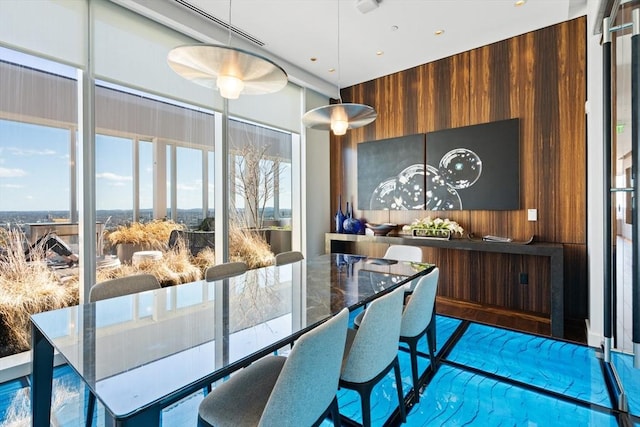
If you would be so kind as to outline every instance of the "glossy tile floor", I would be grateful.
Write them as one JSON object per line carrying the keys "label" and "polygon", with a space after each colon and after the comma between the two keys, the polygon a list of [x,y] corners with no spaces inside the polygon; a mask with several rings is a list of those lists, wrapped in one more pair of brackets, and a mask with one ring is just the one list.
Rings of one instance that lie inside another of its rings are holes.
{"label": "glossy tile floor", "polygon": [[[409,409],[406,426],[640,426],[640,370],[633,369],[631,356],[614,353],[613,360],[629,399],[629,413],[621,413],[613,409],[612,401],[604,381],[602,367],[594,349],[584,346],[459,320],[443,316],[437,316],[438,366],[435,373],[430,372],[428,358],[419,359],[421,372],[426,372],[427,381],[418,404]],[[56,368],[54,390],[55,424],[61,426],[83,426],[83,388],[78,378],[69,367]],[[0,427],[29,425],[28,378],[0,385]],[[373,425],[380,426],[390,417],[397,415],[397,401],[394,377],[391,372],[374,390],[372,398]],[[197,405],[204,395],[198,393],[165,410],[163,417],[163,426],[196,426]],[[339,390],[340,413],[358,423],[361,419],[359,398],[354,391]],[[399,351],[403,380],[403,392],[408,393],[412,386],[408,353]],[[99,405],[94,425],[103,426],[103,410]],[[387,425],[399,425],[394,418]],[[354,424],[344,420],[345,427]],[[426,350],[426,343],[421,343],[421,349]],[[328,420],[322,426],[333,425]]]}

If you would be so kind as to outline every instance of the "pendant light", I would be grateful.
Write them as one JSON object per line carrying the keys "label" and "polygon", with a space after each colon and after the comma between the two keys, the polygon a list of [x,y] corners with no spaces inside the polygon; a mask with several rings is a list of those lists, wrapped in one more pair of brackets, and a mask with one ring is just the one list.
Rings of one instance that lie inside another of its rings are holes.
{"label": "pendant light", "polygon": [[353,129],[362,127],[376,120],[377,114],[374,108],[368,105],[353,103],[342,103],[340,92],[340,2],[335,2],[338,6],[338,30],[337,34],[338,46],[338,103],[318,107],[309,111],[303,115],[302,120],[303,124],[309,128],[321,130],[329,130],[333,131],[334,135],[344,135],[348,129]]}
{"label": "pendant light", "polygon": [[229,33],[227,46],[215,44],[200,44],[180,46],[171,50],[168,55],[169,66],[179,75],[200,85],[219,90],[222,97],[229,99],[237,99],[241,94],[252,95],[259,95],[277,92],[286,86],[288,79],[286,72],[279,66],[272,61],[260,55],[244,50],[231,47],[231,0],[229,0],[229,16],[228,25]]}

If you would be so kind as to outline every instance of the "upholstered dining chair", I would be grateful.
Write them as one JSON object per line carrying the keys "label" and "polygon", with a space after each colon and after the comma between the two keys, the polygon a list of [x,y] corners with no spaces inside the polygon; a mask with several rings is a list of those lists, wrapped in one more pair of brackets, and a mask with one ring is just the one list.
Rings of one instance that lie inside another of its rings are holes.
{"label": "upholstered dining chair", "polygon": [[[421,247],[405,245],[390,245],[387,249],[383,258],[397,260],[413,262],[422,262],[422,252]],[[405,294],[410,294],[417,283],[417,279],[404,285]],[[356,319],[355,327],[358,327],[362,315],[360,315]]]}
{"label": "upholstered dining chair", "polygon": [[275,266],[281,265],[288,264],[299,261],[305,259],[302,253],[298,251],[289,251],[280,253],[275,256]]}
{"label": "upholstered dining chair", "polygon": [[422,252],[421,248],[417,246],[401,245],[390,245],[385,254],[383,258],[390,259],[401,260],[415,262],[422,262]]}
{"label": "upholstered dining chair", "polygon": [[288,357],[278,356],[267,356],[236,373],[206,396],[199,406],[198,426],[232,427],[253,426],[293,427],[319,425],[327,414],[331,414],[334,426],[340,426],[340,419],[336,395],[345,345],[348,322],[348,309],[345,308],[331,319],[301,336],[296,342]]}
{"label": "upholstered dining chair", "polygon": [[431,272],[420,278],[416,286],[403,311],[400,335],[400,342],[406,343],[409,347],[415,399],[418,403],[420,395],[419,391],[420,387],[418,370],[417,349],[418,342],[423,336],[427,335],[427,345],[429,353],[430,367],[432,371],[435,371],[436,360],[434,356],[435,338],[435,321],[433,315],[439,276],[439,268],[434,268]]}
{"label": "upholstered dining chair", "polygon": [[247,264],[244,262],[229,262],[210,266],[205,271],[205,280],[209,282],[217,280],[220,280],[242,274],[246,272],[248,268]]}
{"label": "upholstered dining chair", "polygon": [[347,340],[340,381],[340,387],[355,390],[360,395],[362,411],[362,423],[364,427],[371,426],[371,392],[375,385],[393,368],[395,373],[399,407],[402,422],[406,421],[406,416],[398,356],[398,342],[400,334],[404,289],[399,288],[371,302],[364,315],[358,330],[349,329],[347,333]]}
{"label": "upholstered dining chair", "polygon": [[138,274],[107,280],[96,284],[90,289],[89,298],[89,302],[93,302],[110,298],[156,289],[160,289],[161,287],[156,277],[150,274]]}
{"label": "upholstered dining chair", "polygon": [[[137,274],[108,280],[97,283],[91,287],[89,294],[89,302],[94,302],[102,300],[136,293],[161,288],[161,286],[155,276],[148,274]],[[92,425],[96,399],[94,393],[90,392],[87,403],[87,414],[85,424],[88,427]]]}
{"label": "upholstered dining chair", "polygon": [[[409,346],[412,370],[413,383],[416,394],[416,402],[419,401],[417,354],[417,344],[420,338],[426,334],[431,368],[435,369],[436,360],[434,354],[436,346],[435,337],[435,301],[439,276],[439,269],[436,267],[429,273],[417,279],[418,283],[403,309],[401,332],[400,337],[400,341],[405,343]],[[364,310],[354,318],[354,327],[359,328],[365,313]],[[421,289],[417,295],[416,292],[419,286]]]}
{"label": "upholstered dining chair", "polygon": [[[402,245],[390,245],[385,254],[382,258],[413,262],[422,262],[422,249],[416,246]],[[405,292],[411,292],[417,283],[417,280],[415,280],[405,285]]]}

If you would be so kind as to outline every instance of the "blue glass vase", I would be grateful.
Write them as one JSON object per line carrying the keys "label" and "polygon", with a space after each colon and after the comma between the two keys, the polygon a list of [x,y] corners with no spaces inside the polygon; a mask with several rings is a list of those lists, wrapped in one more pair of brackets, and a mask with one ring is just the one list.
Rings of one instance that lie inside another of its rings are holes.
{"label": "blue glass vase", "polygon": [[362,225],[359,219],[353,218],[353,213],[351,208],[349,202],[347,202],[347,214],[346,218],[343,223],[343,227],[344,233],[351,234],[359,234],[362,229]]}
{"label": "blue glass vase", "polygon": [[341,204],[341,196],[340,194],[339,199],[338,209],[335,215],[335,223],[336,233],[344,233],[344,231],[343,224],[346,218],[342,211]]}

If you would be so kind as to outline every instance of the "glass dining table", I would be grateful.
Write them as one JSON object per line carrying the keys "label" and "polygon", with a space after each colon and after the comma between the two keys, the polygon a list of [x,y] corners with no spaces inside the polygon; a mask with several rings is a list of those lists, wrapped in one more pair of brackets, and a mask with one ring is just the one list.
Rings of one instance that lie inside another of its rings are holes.
{"label": "glass dining table", "polygon": [[50,425],[50,418],[54,353],[58,353],[79,376],[105,408],[106,426],[160,426],[161,410],[262,357],[290,345],[304,333],[320,324],[345,307],[353,310],[431,270],[434,265],[343,254],[329,254],[281,266],[271,266],[248,271],[240,276],[213,282],[199,281],[32,315],[32,426]]}

